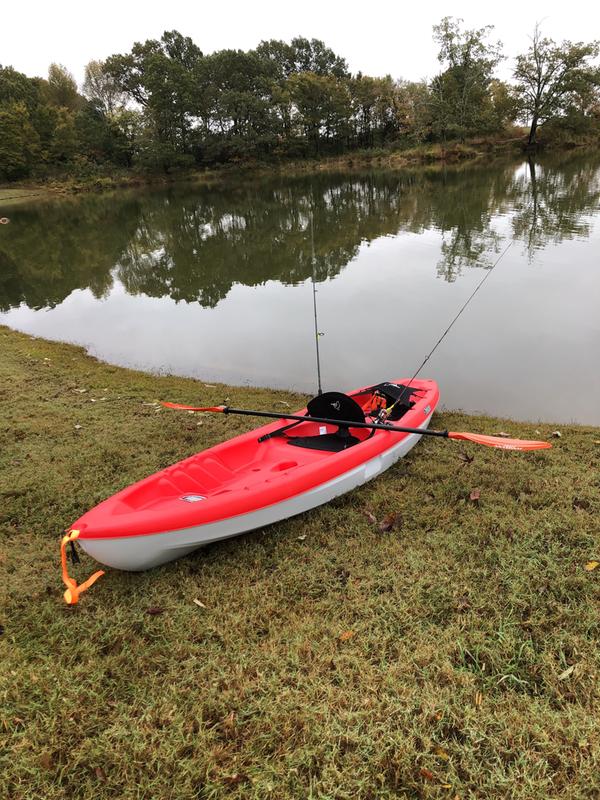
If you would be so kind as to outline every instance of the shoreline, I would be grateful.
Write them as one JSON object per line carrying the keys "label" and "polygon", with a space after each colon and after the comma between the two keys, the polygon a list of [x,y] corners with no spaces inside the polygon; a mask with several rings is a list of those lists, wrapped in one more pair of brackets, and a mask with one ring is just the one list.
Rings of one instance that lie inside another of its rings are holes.
{"label": "shoreline", "polygon": [[483,137],[466,141],[421,145],[404,150],[386,151],[380,149],[351,151],[342,155],[275,161],[249,161],[240,164],[178,172],[168,174],[125,172],[79,178],[71,176],[50,178],[43,180],[25,180],[12,183],[0,183],[0,209],[33,198],[45,199],[91,192],[101,192],[129,189],[166,186],[185,183],[211,183],[225,181],[234,177],[265,177],[306,175],[326,172],[377,169],[395,170],[480,163],[486,159],[523,152],[523,137],[512,135],[507,138]]}
{"label": "shoreline", "polygon": [[[143,370],[106,361],[90,353],[84,345],[46,338],[18,330],[0,322],[0,351],[2,346],[3,339],[7,339],[11,348],[18,339],[31,341],[34,345],[38,343],[49,352],[54,348],[56,357],[68,358],[72,350],[71,360],[75,360],[77,355],[84,360],[89,359],[90,365],[100,373],[104,371],[112,374],[116,371],[122,372],[124,377],[128,374],[132,376],[159,383],[167,380],[174,383],[180,383],[188,389],[192,386],[198,386],[218,390],[223,397],[248,395],[249,402],[254,396],[269,399],[272,405],[285,404],[289,398],[294,399],[300,408],[312,395],[307,392],[290,388],[281,388],[250,384],[229,384],[222,381],[184,375]],[[498,416],[489,413],[465,411],[460,408],[448,408],[441,402],[439,408],[435,413],[435,417],[458,416],[465,420],[482,421],[498,426],[500,424],[519,426],[533,430],[539,439],[540,429],[544,429],[541,434],[554,441],[553,432],[557,429],[575,429],[581,432],[590,431],[597,433],[600,441],[600,426],[583,422],[568,422],[521,419],[504,415]],[[213,398],[210,403],[222,402]],[[45,357],[45,361],[50,361],[50,357]]]}

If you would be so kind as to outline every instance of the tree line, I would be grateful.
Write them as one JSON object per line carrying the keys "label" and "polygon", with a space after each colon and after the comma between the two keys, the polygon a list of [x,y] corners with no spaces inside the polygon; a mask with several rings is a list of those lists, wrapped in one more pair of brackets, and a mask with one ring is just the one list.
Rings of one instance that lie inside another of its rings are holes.
{"label": "tree line", "polygon": [[62,173],[81,177],[132,168],[169,172],[175,169],[339,154],[359,149],[400,149],[426,143],[460,141],[476,136],[505,133],[517,120],[529,124],[528,144],[535,145],[540,124],[573,134],[600,134],[600,69],[594,64],[599,52],[598,43],[552,42],[536,27],[528,50],[516,58],[511,82],[498,80],[495,72],[503,59],[502,42],[491,41],[493,26],[464,30],[462,20],[446,17],[432,31],[439,50],[440,72],[430,81],[408,81],[350,73],[346,60],[317,39],[269,40],[248,51],[226,49],[205,55],[192,40],[176,31],[165,32],[161,38],[134,44],[130,52],[87,63],[82,88],[64,66],[51,64],[47,78],[30,78],[11,67],[0,67],[0,179],[11,180]]}

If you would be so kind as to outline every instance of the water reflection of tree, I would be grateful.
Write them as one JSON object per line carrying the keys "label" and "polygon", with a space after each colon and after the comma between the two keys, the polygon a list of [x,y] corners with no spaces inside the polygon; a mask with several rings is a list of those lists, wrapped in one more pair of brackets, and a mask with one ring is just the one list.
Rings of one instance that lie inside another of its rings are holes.
{"label": "water reflection of tree", "polygon": [[591,229],[591,220],[589,215],[597,211],[600,198],[600,157],[573,158],[559,161],[545,160],[539,165],[530,157],[527,163],[527,169],[521,171],[515,179],[511,188],[514,211],[512,219],[512,228],[515,239],[523,241],[530,261],[534,258],[536,251],[543,249],[549,242],[559,243],[565,240],[589,236]]}
{"label": "water reflection of tree", "polygon": [[504,169],[494,173],[494,180],[483,180],[477,175],[471,176],[459,183],[452,181],[444,187],[445,199],[441,203],[434,198],[435,219],[434,224],[442,233],[441,256],[437,267],[438,275],[450,282],[455,281],[465,268],[476,266],[491,267],[490,254],[498,251],[502,236],[493,228],[493,222],[506,194],[507,185],[509,181],[509,171]]}
{"label": "water reflection of tree", "polygon": [[317,282],[333,277],[355,256],[361,243],[398,230],[399,179],[378,179],[374,176],[351,179],[345,177],[289,181],[256,187],[248,183],[234,188],[212,189],[185,195],[177,193],[145,205],[141,213],[139,226],[122,259],[118,275],[128,291],[160,296],[168,294],[175,300],[198,301],[205,306],[213,306],[228,294],[235,282],[253,286],[272,280],[294,285],[307,279],[312,275],[311,251],[308,230],[310,214],[314,212],[315,250],[316,255],[315,274]]}
{"label": "water reflection of tree", "polygon": [[507,163],[487,168],[435,169],[411,172],[328,175],[264,181],[243,180],[233,185],[84,198],[14,210],[11,225],[2,227],[0,242],[0,310],[23,303],[35,308],[57,305],[75,289],[88,287],[100,298],[112,287],[113,274],[120,278],[127,291],[214,306],[238,283],[253,286],[274,280],[293,285],[312,276],[311,246],[308,232],[310,216],[313,212],[317,282],[336,276],[356,255],[361,244],[402,231],[421,233],[434,229],[443,235],[437,274],[452,282],[469,266],[491,266],[492,254],[499,251],[503,234],[510,229],[504,220],[510,217],[514,237],[524,241],[530,254],[547,243],[589,234],[590,223],[586,216],[596,208],[600,197],[600,159],[570,159],[538,169]]}
{"label": "water reflection of tree", "polygon": [[53,307],[63,301],[75,288],[89,288],[98,299],[109,291],[113,282],[111,271],[135,231],[136,202],[122,200],[116,203],[104,197],[100,203],[94,196],[74,200],[37,205],[27,208],[15,208],[11,214],[11,224],[2,230],[0,242],[0,311],[24,303],[31,308]]}

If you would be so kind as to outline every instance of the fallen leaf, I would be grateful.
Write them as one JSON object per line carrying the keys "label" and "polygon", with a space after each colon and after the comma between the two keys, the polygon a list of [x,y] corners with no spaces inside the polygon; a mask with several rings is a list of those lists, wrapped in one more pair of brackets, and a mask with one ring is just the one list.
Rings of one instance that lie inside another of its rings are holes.
{"label": "fallen leaf", "polygon": [[432,782],[436,781],[435,775],[428,769],[423,767],[419,771],[421,776],[427,780]]}
{"label": "fallen leaf", "polygon": [[373,524],[375,525],[377,524],[377,520],[374,514],[365,508],[362,513],[363,513],[366,518]]}
{"label": "fallen leaf", "polygon": [[387,532],[391,530],[395,527],[399,527],[401,523],[401,519],[400,514],[396,513],[390,513],[383,519],[379,525],[379,529],[383,532]]}
{"label": "fallen leaf", "polygon": [[566,669],[558,676],[558,680],[566,680],[574,672],[575,666],[576,665],[571,665]]}
{"label": "fallen leaf", "polygon": [[456,608],[459,613],[463,613],[471,608],[471,604],[470,602],[468,593],[463,593],[458,599],[456,604]]}
{"label": "fallen leaf", "polygon": [[235,713],[233,710],[223,719],[222,723],[223,727],[231,729],[235,726]]}
{"label": "fallen leaf", "polygon": [[248,780],[247,776],[241,773],[234,773],[234,774],[223,777],[223,781],[228,785],[235,785]]}
{"label": "fallen leaf", "polygon": [[435,748],[434,746],[434,754],[438,757],[447,762],[450,758],[449,754],[442,748],[440,746],[436,746]]}
{"label": "fallen leaf", "polygon": [[103,782],[106,782],[106,775],[102,769],[101,767],[96,767],[95,772],[97,779]]}
{"label": "fallen leaf", "polygon": [[478,488],[474,488],[471,492],[469,496],[470,501],[474,503],[478,503],[480,499],[481,490]]}
{"label": "fallen leaf", "polygon": [[584,498],[574,497],[572,503],[572,508],[577,509],[588,510],[590,507],[590,501]]}
{"label": "fallen leaf", "polygon": [[600,566],[600,562],[595,560],[590,560],[584,565],[584,569],[589,572],[593,571],[594,570],[599,566]]}
{"label": "fallen leaf", "polygon": [[199,607],[205,609],[208,607],[198,599],[194,599],[193,602]]}
{"label": "fallen leaf", "polygon": [[52,768],[52,757],[51,753],[47,752],[43,752],[39,758],[39,762],[42,767],[43,768],[48,770]]}
{"label": "fallen leaf", "polygon": [[458,458],[466,464],[471,464],[474,460],[474,456],[468,454],[464,452],[462,452],[458,454]]}
{"label": "fallen leaf", "polygon": [[163,613],[165,609],[162,607],[151,607],[145,610],[148,615],[159,615]]}
{"label": "fallen leaf", "polygon": [[496,436],[498,436],[506,438],[511,438],[511,434],[503,431],[499,431],[494,434]]}
{"label": "fallen leaf", "polygon": [[482,705],[483,699],[483,695],[479,690],[475,695],[474,702],[476,707],[480,707]]}
{"label": "fallen leaf", "polygon": [[347,641],[352,638],[355,634],[356,633],[352,630],[347,630],[338,636],[339,641],[343,642]]}

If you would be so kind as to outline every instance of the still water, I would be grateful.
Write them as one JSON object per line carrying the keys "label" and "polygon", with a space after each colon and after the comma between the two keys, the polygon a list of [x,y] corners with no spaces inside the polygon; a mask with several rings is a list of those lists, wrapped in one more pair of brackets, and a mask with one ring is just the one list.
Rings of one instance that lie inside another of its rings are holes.
{"label": "still water", "polygon": [[[313,277],[316,285],[323,388],[340,390],[412,374],[482,278],[510,243],[510,247],[420,375],[439,381],[443,406],[522,419],[600,424],[600,155],[553,160],[504,162],[483,168],[332,174],[296,178],[244,179],[212,186],[94,196],[11,207],[11,224],[0,227],[0,323],[35,335],[81,344],[97,357],[116,364],[221,382],[316,390]],[[313,218],[314,261],[311,254],[311,213]]]}

